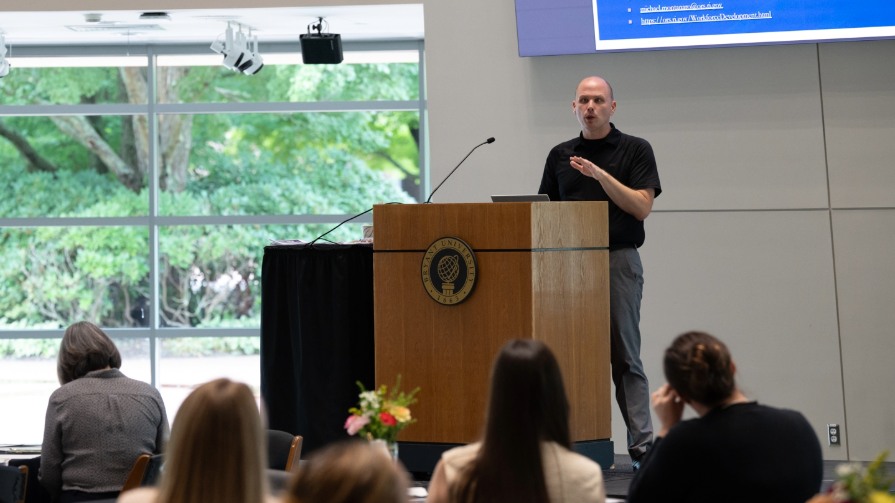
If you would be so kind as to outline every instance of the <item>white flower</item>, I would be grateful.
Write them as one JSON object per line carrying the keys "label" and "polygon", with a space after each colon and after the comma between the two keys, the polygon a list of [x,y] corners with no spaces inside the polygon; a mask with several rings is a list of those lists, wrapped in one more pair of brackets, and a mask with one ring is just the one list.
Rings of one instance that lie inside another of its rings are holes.
{"label": "white flower", "polygon": [[378,411],[381,405],[379,395],[374,391],[365,391],[359,394],[360,408],[364,411],[365,415],[374,414]]}
{"label": "white flower", "polygon": [[836,473],[839,478],[844,478],[854,474],[858,474],[862,471],[862,467],[860,463],[841,463],[836,468]]}

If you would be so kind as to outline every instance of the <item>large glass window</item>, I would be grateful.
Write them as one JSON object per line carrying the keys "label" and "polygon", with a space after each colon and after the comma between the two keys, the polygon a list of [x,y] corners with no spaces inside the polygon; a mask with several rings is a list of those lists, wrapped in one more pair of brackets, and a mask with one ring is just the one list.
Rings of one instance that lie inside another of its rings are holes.
{"label": "large glass window", "polygon": [[[260,276],[264,247],[274,239],[312,240],[380,202],[414,202],[424,198],[426,182],[422,42],[378,42],[345,45],[345,62],[339,65],[303,65],[294,44],[265,47],[265,67],[255,76],[226,70],[206,46],[97,47],[81,55],[66,47],[17,47],[10,74],[0,81],[0,370],[0,401],[15,410],[16,424],[0,422],[0,443],[39,443],[48,395],[58,386],[55,368],[60,336],[70,323],[85,319],[105,327],[122,350],[125,374],[159,386],[171,417],[192,386],[216,377],[227,376],[260,388]],[[358,240],[372,215],[366,213],[326,235],[328,241]]]}
{"label": "large glass window", "polygon": [[192,131],[160,138],[166,184],[162,186],[159,202],[161,215],[238,215],[351,214],[360,212],[378,202],[411,202],[419,191],[418,113],[403,111],[365,111],[361,112],[314,112],[234,114],[166,115],[160,117],[160,127]]}
{"label": "large glass window", "polygon": [[[56,369],[56,358],[58,354],[60,336],[46,337],[47,331],[40,331],[28,337],[6,335],[0,341],[0,399],[5,413],[0,414],[0,444],[38,445],[42,441],[44,418],[49,397],[59,385]],[[149,382],[151,377],[149,337],[128,337],[125,330],[110,330],[110,335],[122,356],[122,372],[132,378]]]}
{"label": "large glass window", "polygon": [[293,53],[265,55],[264,69],[249,79],[222,66],[220,56],[160,55],[158,59],[159,103],[202,103],[315,102],[400,101],[419,100],[419,52],[414,51],[382,51],[349,53],[341,65],[300,65],[301,55]]}
{"label": "large glass window", "polygon": [[[103,217],[148,215],[147,175],[148,171],[148,153],[144,140],[142,148],[135,144],[133,124],[146,121],[146,116],[115,115],[111,116],[57,115],[46,117],[23,116],[17,117],[0,115],[0,217],[63,217],[80,216]],[[0,92],[5,90],[0,82]]]}
{"label": "large glass window", "polygon": [[141,299],[149,296],[149,276],[148,231],[146,227],[112,225],[104,226],[47,226],[42,227],[0,228],[0,310],[0,328],[44,328],[63,327],[77,320],[88,320],[106,327],[139,326],[137,308]]}
{"label": "large glass window", "polygon": [[0,91],[2,105],[65,105],[147,103],[147,94],[143,93],[141,99],[136,96],[137,89],[127,88],[120,85],[129,75],[144,74],[148,61],[146,55],[116,56],[112,57],[66,56],[53,57],[61,48],[49,48],[38,52],[45,57],[28,58],[29,48],[16,48],[16,57],[9,55],[8,59],[14,69],[3,79]]}

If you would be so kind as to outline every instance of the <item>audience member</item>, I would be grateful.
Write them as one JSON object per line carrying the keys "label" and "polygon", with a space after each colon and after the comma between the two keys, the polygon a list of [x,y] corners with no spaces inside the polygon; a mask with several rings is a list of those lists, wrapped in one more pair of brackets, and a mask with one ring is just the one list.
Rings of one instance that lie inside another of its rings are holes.
{"label": "audience member", "polygon": [[544,343],[534,340],[513,340],[504,345],[493,364],[488,408],[483,439],[479,442],[446,451],[437,465],[429,487],[428,503],[573,502],[605,502],[605,494],[601,468],[597,463],[572,451],[569,426],[569,407],[559,366],[552,352]]}
{"label": "audience member", "polygon": [[254,395],[247,385],[222,378],[200,385],[183,402],[175,417],[158,488],[137,489],[123,493],[117,501],[129,503],[260,503],[274,499],[269,495],[266,474],[267,461],[265,432]]}
{"label": "audience member", "polygon": [[[737,388],[734,377],[736,367],[727,346],[713,336],[700,332],[688,332],[677,337],[664,354],[664,371],[667,382],[652,394],[653,407],[662,427],[640,470],[636,473],[629,490],[628,503],[653,502],[756,502],[804,503],[818,492],[822,478],[822,453],[816,434],[803,415],[796,411],[774,408],[751,401]],[[699,417],[682,421],[684,404],[688,404]]]}
{"label": "audience member", "polygon": [[389,457],[384,449],[364,440],[346,440],[329,445],[314,453],[300,468],[293,478],[284,498],[284,503],[402,503],[408,500],[409,477],[405,471]]}
{"label": "audience member", "polygon": [[135,461],[141,453],[160,453],[169,430],[165,408],[159,392],[149,384],[128,378],[119,370],[122,362],[120,354],[112,340],[96,325],[82,320],[68,327],[61,341],[57,364],[57,373],[61,387],[52,393],[47,407],[41,455],[40,480],[54,499],[65,503],[116,497]]}

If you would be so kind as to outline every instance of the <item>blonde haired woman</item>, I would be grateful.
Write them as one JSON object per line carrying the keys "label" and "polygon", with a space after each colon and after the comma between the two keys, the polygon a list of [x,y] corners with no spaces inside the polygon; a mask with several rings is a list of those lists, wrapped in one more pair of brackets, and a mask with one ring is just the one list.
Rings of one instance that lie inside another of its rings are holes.
{"label": "blonde haired woman", "polygon": [[402,503],[408,501],[408,490],[409,478],[404,470],[387,455],[385,449],[363,440],[347,440],[329,445],[313,454],[306,464],[302,466],[292,480],[284,500],[288,503]]}
{"label": "blonde haired woman", "polygon": [[266,474],[266,440],[259,411],[253,393],[247,385],[222,378],[201,385],[186,398],[175,417],[158,488],[144,488],[123,493],[118,501],[128,503],[261,503],[271,499],[268,493]]}

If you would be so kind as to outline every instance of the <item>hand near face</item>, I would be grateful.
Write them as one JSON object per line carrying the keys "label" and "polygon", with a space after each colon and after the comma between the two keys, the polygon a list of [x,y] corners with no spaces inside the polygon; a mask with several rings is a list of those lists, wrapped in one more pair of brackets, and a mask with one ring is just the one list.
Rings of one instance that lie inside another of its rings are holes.
{"label": "hand near face", "polygon": [[653,408],[662,425],[661,431],[656,436],[665,436],[670,428],[676,424],[681,420],[685,403],[678,393],[666,383],[657,390],[651,395],[651,399]]}

